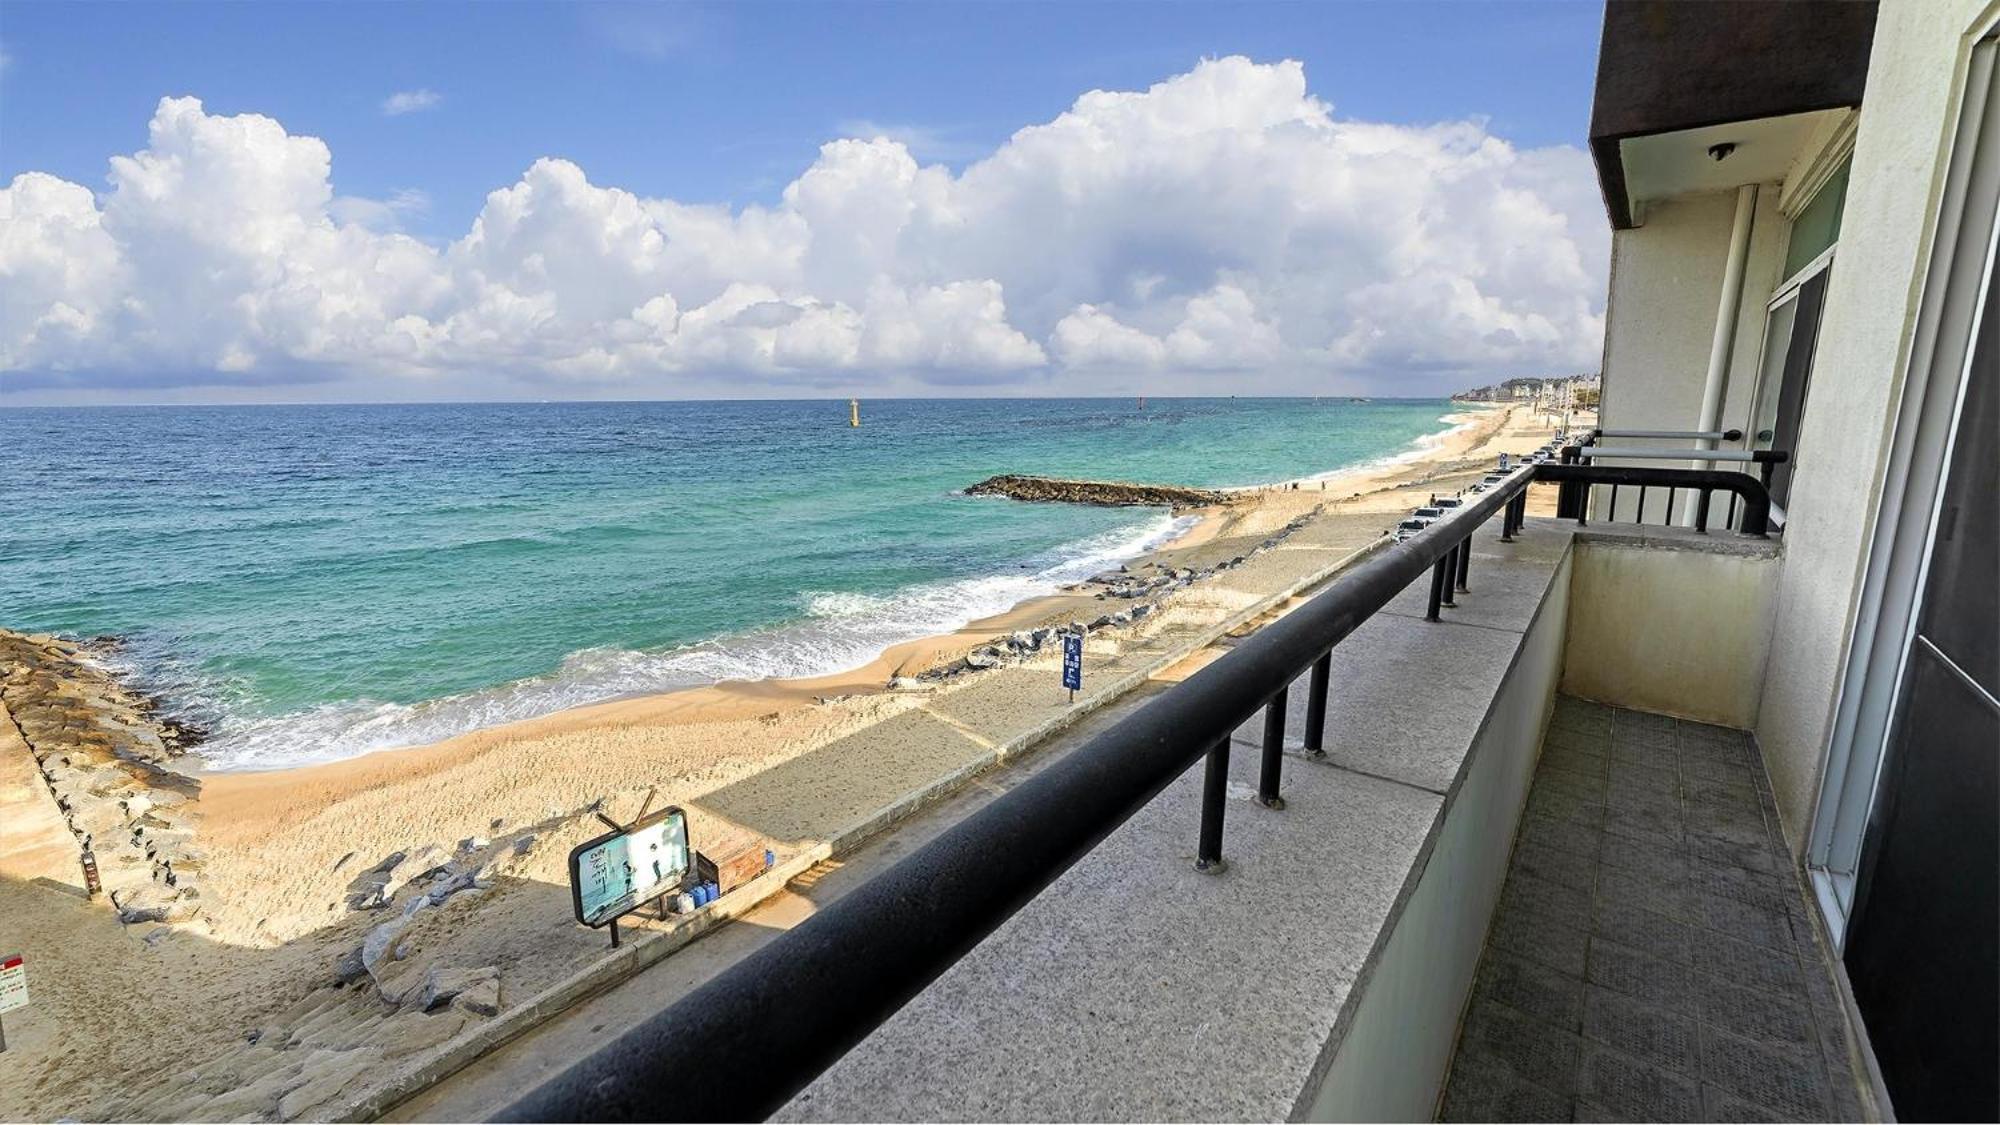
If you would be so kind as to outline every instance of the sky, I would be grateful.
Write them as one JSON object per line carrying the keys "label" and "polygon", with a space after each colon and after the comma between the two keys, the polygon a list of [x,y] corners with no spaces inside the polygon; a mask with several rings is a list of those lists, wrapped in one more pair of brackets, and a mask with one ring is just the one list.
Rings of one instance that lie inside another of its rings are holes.
{"label": "sky", "polygon": [[1596,3],[918,4],[42,4],[3,0],[0,25],[0,403],[727,397],[914,394],[1439,393],[1509,375],[1592,370],[1600,350],[1609,235],[1584,144],[1601,8]]}

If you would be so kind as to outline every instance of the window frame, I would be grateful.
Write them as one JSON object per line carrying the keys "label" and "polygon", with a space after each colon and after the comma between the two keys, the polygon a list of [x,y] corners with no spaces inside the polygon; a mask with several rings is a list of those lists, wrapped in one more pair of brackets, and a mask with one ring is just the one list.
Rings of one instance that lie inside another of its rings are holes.
{"label": "window frame", "polygon": [[1858,602],[1843,659],[1812,819],[1805,842],[1805,870],[1836,953],[1844,951],[1868,821],[1877,793],[1928,573],[1933,535],[1987,286],[2000,283],[2000,39],[1991,20],[1974,36],[1965,67],[1935,226],[1928,236],[1927,264],[1873,524],[1869,533]]}

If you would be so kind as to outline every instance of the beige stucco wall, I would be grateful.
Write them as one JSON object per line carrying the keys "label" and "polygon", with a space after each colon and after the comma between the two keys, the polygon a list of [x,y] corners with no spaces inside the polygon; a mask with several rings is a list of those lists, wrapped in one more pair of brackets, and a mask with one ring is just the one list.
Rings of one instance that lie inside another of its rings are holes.
{"label": "beige stucco wall", "polygon": [[1875,516],[1947,159],[1948,143],[1963,96],[1965,65],[1975,34],[1993,17],[1994,0],[1885,0],[1878,19],[1840,240],[1825,304],[1812,384],[1802,419],[1801,448],[1839,452],[1803,463],[1793,485],[1770,665],[1756,728],[1790,845],[1799,852],[1812,814],[1863,571],[1867,538]]}
{"label": "beige stucco wall", "polygon": [[1578,539],[1573,552],[1571,600],[1562,685],[1565,693],[1600,702],[1746,729],[1756,721],[1769,649],[1779,561],[1774,552],[1726,553],[1638,540],[1627,542]]}
{"label": "beige stucco wall", "polygon": [[[1614,233],[1604,356],[1603,423],[1609,429],[1692,429],[1698,418],[1735,209],[1735,191],[1696,194],[1647,204],[1642,227]],[[1723,416],[1726,428],[1747,422],[1754,385],[1764,307],[1778,280],[1785,238],[1777,185],[1761,186],[1744,281]]]}
{"label": "beige stucco wall", "polygon": [[[1734,190],[1696,194],[1646,204],[1643,227],[1614,233],[1605,343],[1602,426],[1613,429],[1693,429],[1698,421],[1735,210]],[[1779,185],[1761,185],[1753,224],[1721,428],[1747,428],[1755,389],[1765,307],[1782,268],[1786,226],[1779,208]],[[1637,495],[1625,489],[1618,498],[1618,519],[1637,518]],[[1666,498],[1656,494],[1648,503],[1647,518],[1656,521],[1664,515]],[[1627,446],[1685,446],[1685,442],[1616,439]],[[1598,504],[1607,504],[1610,495],[1601,489]]]}

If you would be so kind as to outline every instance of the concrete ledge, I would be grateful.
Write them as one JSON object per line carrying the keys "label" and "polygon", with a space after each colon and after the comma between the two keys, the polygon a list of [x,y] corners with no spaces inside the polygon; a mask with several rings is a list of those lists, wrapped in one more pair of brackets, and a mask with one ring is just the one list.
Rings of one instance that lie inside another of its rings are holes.
{"label": "concrete ledge", "polygon": [[1320,1121],[1430,1120],[1439,1101],[1481,952],[1499,896],[1549,718],[1562,660],[1568,602],[1570,557],[1566,557],[1549,580],[1542,603],[1526,631],[1450,791],[1436,828],[1384,935],[1329,1046],[1329,1062],[1292,1117]]}
{"label": "concrete ledge", "polygon": [[[621,947],[521,1004],[510,1007],[382,1083],[327,1114],[329,1121],[369,1121],[458,1071],[483,1054],[526,1033],[575,1004],[633,976],[724,923],[736,919],[784,890],[790,882],[824,861],[846,854],[923,808],[963,788],[967,783],[1067,730],[1186,656],[1178,646],[1115,680],[1097,684],[1070,709],[853,822],[827,840],[792,857],[710,907],[664,926],[634,917]],[[1392,543],[1384,536],[1344,555],[1277,592],[1264,597],[1197,635],[1192,647],[1196,652]]]}
{"label": "concrete ledge", "polygon": [[[1441,1079],[1526,784],[1505,780],[1533,762],[1562,632],[1539,631],[1536,683],[1495,709],[1568,551],[1566,527],[1531,527],[1520,544],[1498,544],[1496,526],[1478,536],[1463,621],[1434,625],[1402,612],[1381,615],[1353,654],[1364,662],[1335,675],[1333,697],[1343,705],[1328,730],[1347,758],[1286,758],[1283,812],[1255,804],[1257,754],[1232,754],[1224,852],[1230,867],[1219,877],[1193,871],[1201,766],[1190,770],[787,1106],[779,1120],[1241,1120],[1349,1113],[1342,1059],[1401,1059],[1394,1116],[1427,1116]],[[1403,915],[1419,899],[1448,917],[1454,963],[1392,953]],[[1357,1017],[1379,978],[1400,989],[1435,969],[1436,981],[1422,986],[1420,1026]],[[1451,699],[1425,697],[1424,673],[1456,654],[1453,676],[1484,687]],[[1448,819],[1478,807],[1449,863],[1433,862]],[[1493,762],[1496,779],[1466,788],[1471,761]],[[1485,730],[1509,751],[1473,754]],[[1292,707],[1303,709],[1303,683],[1291,693]],[[1467,874],[1482,856],[1493,871]]]}
{"label": "concrete ledge", "polygon": [[1761,538],[1720,530],[1702,533],[1689,528],[1615,523],[1596,523],[1573,529],[1576,542],[1661,550],[1681,550],[1748,557],[1775,558],[1782,554],[1782,539],[1776,536]]}

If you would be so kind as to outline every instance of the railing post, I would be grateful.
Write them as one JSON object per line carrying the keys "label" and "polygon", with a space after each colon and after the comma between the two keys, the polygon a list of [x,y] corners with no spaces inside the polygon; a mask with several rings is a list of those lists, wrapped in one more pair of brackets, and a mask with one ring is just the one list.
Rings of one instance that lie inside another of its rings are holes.
{"label": "railing post", "polygon": [[1458,546],[1454,546],[1446,554],[1440,564],[1441,594],[1439,605],[1445,608],[1455,608],[1456,604],[1453,596],[1458,565]]}
{"label": "railing post", "polygon": [[1472,533],[1468,532],[1466,538],[1462,540],[1457,549],[1457,561],[1455,581],[1456,590],[1460,592],[1470,592],[1467,583],[1469,571],[1469,560],[1472,544]]}
{"label": "railing post", "polygon": [[1305,752],[1316,759],[1325,757],[1324,740],[1325,717],[1330,673],[1331,651],[1321,656],[1312,666],[1311,672],[1303,743]]}
{"label": "railing post", "polygon": [[1282,766],[1282,749],[1289,689],[1282,687],[1267,705],[1264,728],[1258,794],[1259,803],[1270,809],[1282,809],[1286,806],[1280,794]]}
{"label": "railing post", "polygon": [[1197,857],[1194,865],[1197,871],[1214,874],[1220,874],[1226,866],[1221,853],[1230,750],[1230,739],[1226,736],[1209,749],[1206,759]]}
{"label": "railing post", "polygon": [[1445,582],[1444,572],[1446,560],[1441,558],[1433,564],[1431,585],[1425,621],[1436,622],[1440,620],[1439,612],[1443,597]]}
{"label": "railing post", "polygon": [[1706,533],[1712,497],[1712,490],[1704,487],[1699,493],[1699,498],[1697,503],[1695,527],[1698,533]]}
{"label": "railing post", "polygon": [[1766,493],[1760,496],[1745,497],[1739,530],[1741,534],[1761,538],[1768,537],[1770,502]]}
{"label": "railing post", "polygon": [[[1557,513],[1558,518],[1579,515],[1583,496],[1588,486],[1568,481],[1558,484]],[[1580,456],[1580,446],[1566,446],[1559,452],[1559,463],[1565,465],[1578,463]]]}

